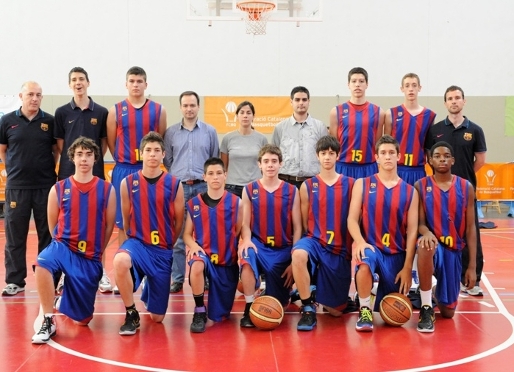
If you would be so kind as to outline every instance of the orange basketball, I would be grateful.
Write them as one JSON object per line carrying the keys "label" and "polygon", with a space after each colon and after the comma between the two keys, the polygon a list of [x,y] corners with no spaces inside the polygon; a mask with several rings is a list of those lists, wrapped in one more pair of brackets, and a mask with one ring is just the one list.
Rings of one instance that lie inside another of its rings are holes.
{"label": "orange basketball", "polygon": [[284,316],[284,311],[282,306],[278,300],[271,296],[264,295],[255,299],[250,308],[250,319],[257,328],[264,330],[272,330],[279,326]]}
{"label": "orange basketball", "polygon": [[412,306],[410,301],[408,297],[400,293],[390,293],[384,297],[380,303],[380,314],[385,323],[392,326],[401,326],[407,322],[411,318],[412,314]]}

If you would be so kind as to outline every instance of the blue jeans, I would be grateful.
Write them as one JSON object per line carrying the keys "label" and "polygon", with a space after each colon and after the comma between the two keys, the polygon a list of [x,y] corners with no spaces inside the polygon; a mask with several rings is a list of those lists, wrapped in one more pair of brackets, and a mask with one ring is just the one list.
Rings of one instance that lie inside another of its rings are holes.
{"label": "blue jeans", "polygon": [[[184,208],[184,224],[181,231],[179,236],[173,248],[173,255],[172,274],[171,276],[173,284],[174,282],[182,283],[184,282],[186,267],[186,254],[185,245],[183,239],[182,240],[183,235],[185,222],[187,214],[186,210]],[[182,184],[184,192],[184,198],[186,203],[191,199],[199,194],[207,191],[207,185],[204,181],[193,185],[187,185],[183,183]]]}

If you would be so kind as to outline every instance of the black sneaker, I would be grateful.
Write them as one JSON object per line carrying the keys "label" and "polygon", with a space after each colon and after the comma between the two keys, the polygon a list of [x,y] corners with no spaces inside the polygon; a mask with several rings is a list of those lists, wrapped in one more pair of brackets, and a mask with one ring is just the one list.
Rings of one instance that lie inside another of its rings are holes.
{"label": "black sneaker", "polygon": [[201,306],[203,307],[195,307],[193,318],[193,320],[190,327],[190,331],[193,333],[201,333],[205,332],[207,319],[206,306]]}
{"label": "black sneaker", "polygon": [[50,339],[52,337],[56,334],[56,330],[55,317],[50,315],[49,317],[45,316],[42,325],[40,329],[32,338],[32,343],[37,344],[42,344],[47,343]]}
{"label": "black sneaker", "polygon": [[251,320],[249,314],[243,314],[243,316],[240,321],[240,327],[243,328],[254,328],[255,326]]}
{"label": "black sneaker", "polygon": [[182,291],[183,287],[183,283],[178,282],[174,282],[170,287],[170,293],[177,293],[181,291]]}
{"label": "black sneaker", "polygon": [[137,310],[133,309],[134,310],[128,310],[126,313],[125,321],[123,325],[120,327],[119,334],[122,335],[134,335],[139,327],[140,327],[140,319],[139,314]]}
{"label": "black sneaker", "polygon": [[301,310],[302,316],[297,325],[297,330],[304,331],[310,331],[315,327],[317,323],[316,316],[316,310],[313,304],[309,305],[307,305],[303,306]]}
{"label": "black sneaker", "polygon": [[365,306],[361,308],[359,312],[359,316],[358,320],[356,324],[356,330],[360,332],[369,332],[373,330],[373,315],[371,309]]}
{"label": "black sneaker", "polygon": [[429,333],[434,332],[435,328],[434,326],[435,320],[435,316],[433,308],[427,305],[425,305],[421,307],[417,329],[418,331],[424,333]]}

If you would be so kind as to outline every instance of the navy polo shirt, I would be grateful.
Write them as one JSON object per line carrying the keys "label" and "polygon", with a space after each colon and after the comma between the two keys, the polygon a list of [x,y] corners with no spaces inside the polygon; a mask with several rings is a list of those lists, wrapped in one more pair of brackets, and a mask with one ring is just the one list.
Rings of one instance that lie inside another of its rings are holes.
{"label": "navy polo shirt", "polygon": [[54,185],[56,181],[55,164],[52,147],[56,142],[53,135],[54,127],[54,117],[40,109],[38,113],[31,121],[23,115],[20,109],[0,117],[0,144],[7,145],[6,158],[7,185],[5,189],[33,189],[48,188]]}
{"label": "navy polo shirt", "polygon": [[481,127],[464,117],[463,123],[459,126],[456,129],[448,118],[431,126],[426,137],[425,144],[425,148],[428,152],[434,144],[440,141],[448,142],[452,146],[454,151],[455,163],[452,167],[452,173],[465,179],[471,182],[476,190],[476,175],[473,168],[475,158],[474,154],[487,151],[485,136]]}
{"label": "navy polo shirt", "polygon": [[55,125],[54,134],[55,138],[64,140],[62,152],[60,159],[58,175],[59,180],[64,179],[74,174],[75,170],[74,164],[69,158],[67,154],[68,149],[71,145],[78,137],[83,136],[90,138],[99,146],[101,155],[99,160],[95,164],[93,168],[93,175],[105,180],[104,169],[104,162],[101,147],[101,139],[107,137],[106,126],[108,111],[106,108],[96,103],[90,98],[89,107],[83,110],[76,105],[73,98],[69,103],[58,108],[55,113]]}

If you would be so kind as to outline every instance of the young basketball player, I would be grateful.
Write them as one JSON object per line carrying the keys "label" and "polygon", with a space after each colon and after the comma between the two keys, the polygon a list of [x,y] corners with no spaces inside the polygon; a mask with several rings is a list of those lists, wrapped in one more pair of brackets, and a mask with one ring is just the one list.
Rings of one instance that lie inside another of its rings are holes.
{"label": "young basketball player", "polygon": [[262,174],[262,179],[249,184],[244,188],[242,197],[243,213],[242,241],[239,246],[239,254],[241,269],[241,280],[243,284],[246,305],[243,317],[240,322],[241,327],[254,327],[249,316],[250,307],[254,300],[254,295],[260,274],[264,274],[266,279],[266,294],[275,297],[285,306],[289,301],[289,289],[293,283],[291,263],[291,246],[300,239],[302,232],[302,226],[300,210],[300,200],[297,189],[294,185],[283,181],[279,179],[279,173],[282,163],[282,155],[279,146],[268,144],[261,149],[258,156],[258,165]]}
{"label": "young basketball player", "polygon": [[353,257],[356,263],[355,281],[361,307],[356,327],[356,331],[373,331],[373,319],[370,296],[373,283],[373,273],[380,275],[375,302],[375,310],[385,294],[395,292],[408,293],[412,280],[412,264],[414,256],[418,224],[418,196],[413,186],[402,180],[397,173],[397,164],[400,159],[399,143],[389,135],[384,135],[377,143],[375,149],[375,157],[379,167],[378,173],[369,177],[357,180],[354,185],[348,220],[348,228],[354,240]]}
{"label": "young basketball player", "polygon": [[93,175],[93,165],[101,156],[100,149],[93,140],[80,136],[72,143],[66,153],[75,166],[74,174],[53,186],[48,196],[48,220],[53,239],[50,245],[38,255],[35,272],[37,288],[44,316],[41,328],[32,338],[32,343],[40,344],[48,342],[50,338],[56,334],[56,326],[52,308],[54,303],[54,286],[53,273],[60,271],[65,274],[64,283],[65,287],[60,298],[55,299],[59,306],[58,310],[81,325],[87,325],[93,316],[95,299],[99,281],[103,272],[101,258],[113,231],[116,205],[115,194],[111,184]]}
{"label": "young basketball player", "polygon": [[417,330],[421,332],[433,332],[435,319],[434,312],[432,308],[432,285],[431,278],[433,273],[437,280],[435,296],[441,315],[445,318],[453,318],[460,290],[462,249],[467,245],[470,253],[469,265],[463,276],[465,284],[469,290],[474,287],[476,279],[476,237],[474,199],[475,195],[472,184],[468,181],[451,173],[451,168],[455,161],[453,154],[453,149],[447,142],[437,142],[430,150],[429,162],[434,170],[434,175],[419,180],[415,185],[420,195],[419,214],[419,232],[421,236],[418,240],[418,267],[420,283],[420,292],[422,304]]}
{"label": "young basketball player", "polygon": [[324,136],[316,143],[316,153],[322,169],[319,174],[304,182],[300,189],[301,211],[303,227],[307,234],[293,245],[292,258],[293,275],[302,304],[302,316],[296,328],[301,331],[311,331],[317,323],[316,312],[310,286],[310,275],[316,275],[317,279],[316,301],[324,305],[332,316],[340,316],[346,306],[351,282],[351,252],[352,240],[347,230],[347,219],[354,179],[337,173],[335,169],[340,146],[337,140],[331,136]]}
{"label": "young basketball player", "polygon": [[[242,209],[239,197],[225,190],[226,171],[223,161],[219,158],[210,158],[205,162],[203,178],[207,184],[207,191],[189,200],[186,205],[187,215],[183,238],[188,248],[187,257],[190,267],[189,279],[195,304],[193,320],[189,330],[194,333],[201,333],[205,331],[207,318],[217,322],[229,317],[234,302],[236,290],[239,278],[239,269],[237,263],[237,247],[242,221]],[[205,277],[209,279],[208,312],[204,302]]]}
{"label": "young basketball player", "polygon": [[140,296],[153,321],[160,322],[164,319],[168,305],[173,246],[182,227],[184,202],[182,185],[177,178],[161,170],[160,166],[165,155],[163,139],[157,132],[150,132],[141,139],[140,149],[143,165],[141,170],[126,177],[120,184],[121,203],[123,218],[123,225],[128,237],[120,247],[114,258],[115,275],[120,294],[126,309],[125,321],[119,330],[119,335],[134,335],[140,326],[140,317],[135,305],[133,293],[141,283],[142,279],[146,276],[146,283]]}

